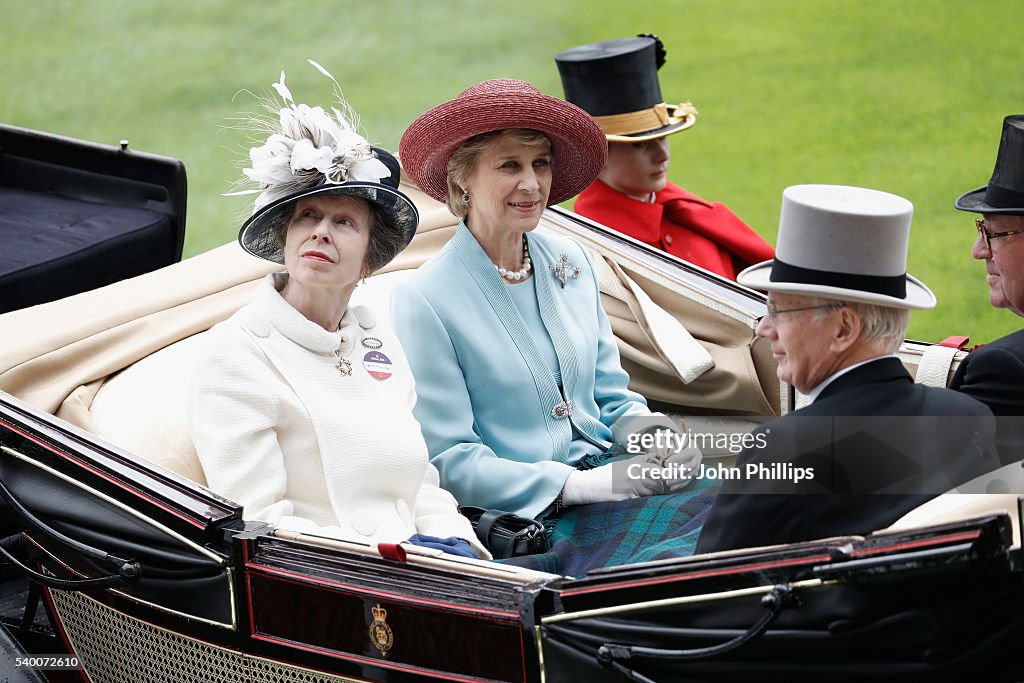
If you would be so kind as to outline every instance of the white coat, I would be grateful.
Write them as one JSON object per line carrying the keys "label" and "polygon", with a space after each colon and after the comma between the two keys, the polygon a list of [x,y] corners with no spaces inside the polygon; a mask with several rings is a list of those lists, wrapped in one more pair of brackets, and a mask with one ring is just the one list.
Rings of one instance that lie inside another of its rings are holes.
{"label": "white coat", "polygon": [[[243,505],[246,518],[268,521],[278,527],[365,542],[401,542],[416,532],[441,537],[456,536],[466,539],[483,555],[468,521],[458,513],[454,496],[439,487],[438,471],[429,461],[419,425],[412,413],[415,397],[412,375],[403,352],[392,332],[376,326],[374,312],[362,306],[348,308],[337,333],[328,332],[293,308],[279,293],[288,275],[276,274],[262,280],[250,304],[210,330],[204,356],[197,365],[188,413],[193,440],[211,489]],[[363,359],[373,353],[383,354],[391,363],[367,368]],[[338,368],[339,354],[351,363],[351,376],[343,376]],[[385,380],[370,375],[370,369],[391,373]]]}

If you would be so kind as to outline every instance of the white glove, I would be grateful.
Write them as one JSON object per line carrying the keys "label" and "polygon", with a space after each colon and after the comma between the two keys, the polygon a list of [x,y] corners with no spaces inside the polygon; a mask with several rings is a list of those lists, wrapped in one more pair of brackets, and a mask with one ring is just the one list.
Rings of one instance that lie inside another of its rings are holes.
{"label": "white glove", "polygon": [[613,473],[610,463],[588,470],[573,470],[567,478],[562,491],[561,500],[563,505],[577,505],[601,502],[618,501],[639,497],[637,493],[631,489],[620,492],[615,492]]}
{"label": "white glove", "polygon": [[[682,441],[672,441],[665,439],[649,451],[628,459],[606,464],[590,470],[574,470],[566,480],[562,493],[562,504],[574,505],[623,500],[637,497],[677,492],[688,484],[696,475],[702,456],[697,448],[686,446],[684,434]],[[680,443],[683,447],[676,449]]]}

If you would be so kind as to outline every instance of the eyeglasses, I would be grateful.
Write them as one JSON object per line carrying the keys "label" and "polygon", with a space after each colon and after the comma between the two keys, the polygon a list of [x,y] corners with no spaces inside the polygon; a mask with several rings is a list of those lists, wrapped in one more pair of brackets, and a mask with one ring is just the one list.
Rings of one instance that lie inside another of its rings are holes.
{"label": "eyeglasses", "polygon": [[978,232],[984,243],[987,249],[991,250],[991,240],[994,239],[1019,234],[1024,234],[1024,230],[1017,230],[994,233],[988,231],[984,217],[976,218],[975,221]]}
{"label": "eyeglasses", "polygon": [[822,310],[826,309],[833,310],[842,308],[844,304],[836,303],[829,304],[803,307],[799,307],[787,309],[779,309],[771,305],[767,305],[767,314],[761,318],[770,322],[775,320],[778,316],[783,314],[797,312],[813,310]]}

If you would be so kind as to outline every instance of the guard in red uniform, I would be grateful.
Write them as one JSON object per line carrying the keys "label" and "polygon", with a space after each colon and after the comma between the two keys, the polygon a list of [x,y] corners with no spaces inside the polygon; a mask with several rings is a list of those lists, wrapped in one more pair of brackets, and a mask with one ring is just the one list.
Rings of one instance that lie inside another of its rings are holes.
{"label": "guard in red uniform", "polygon": [[697,110],[689,103],[665,105],[656,72],[665,62],[665,50],[660,40],[650,35],[588,44],[566,50],[555,56],[567,100],[589,112],[603,129],[609,142],[609,161],[597,180],[579,195],[574,207],[576,212],[734,281],[737,273],[750,265],[775,257],[773,248],[723,204],[704,200],[667,180],[670,151],[667,136],[691,127],[696,121]]}

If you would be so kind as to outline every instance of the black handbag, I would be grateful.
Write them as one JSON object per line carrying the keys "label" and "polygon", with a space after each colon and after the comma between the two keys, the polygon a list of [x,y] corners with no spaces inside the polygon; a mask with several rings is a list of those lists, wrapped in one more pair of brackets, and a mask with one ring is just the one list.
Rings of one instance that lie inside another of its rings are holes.
{"label": "black handbag", "polygon": [[542,523],[534,519],[523,517],[510,512],[471,506],[460,506],[459,510],[471,523],[478,539],[491,553],[494,559],[504,559],[512,557],[546,552],[549,548],[546,531]]}

